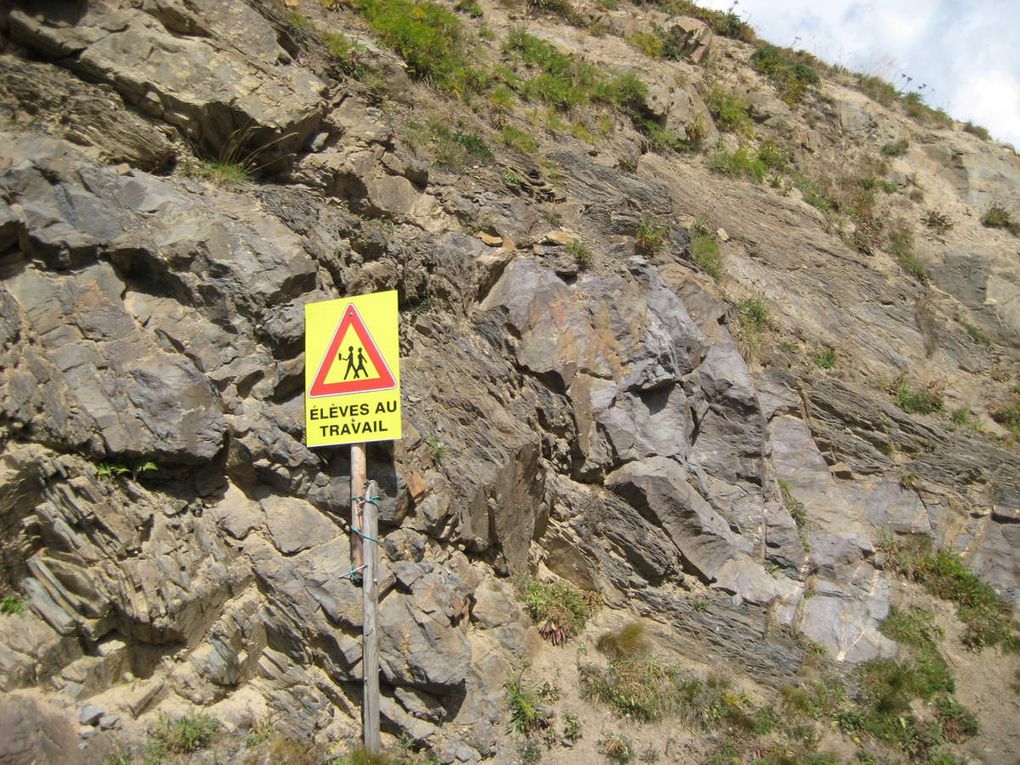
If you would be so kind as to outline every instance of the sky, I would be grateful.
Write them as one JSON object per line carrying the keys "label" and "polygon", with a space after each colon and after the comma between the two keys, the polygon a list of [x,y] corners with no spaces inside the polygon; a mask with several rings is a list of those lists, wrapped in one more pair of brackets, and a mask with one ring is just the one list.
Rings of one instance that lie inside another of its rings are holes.
{"label": "sky", "polygon": [[842,65],[855,72],[880,76],[901,90],[919,90],[929,105],[941,108],[958,120],[973,122],[988,129],[993,137],[1020,149],[1020,0],[737,0],[696,0],[703,7],[732,11],[753,26],[761,38],[778,45],[808,50],[829,63]]}

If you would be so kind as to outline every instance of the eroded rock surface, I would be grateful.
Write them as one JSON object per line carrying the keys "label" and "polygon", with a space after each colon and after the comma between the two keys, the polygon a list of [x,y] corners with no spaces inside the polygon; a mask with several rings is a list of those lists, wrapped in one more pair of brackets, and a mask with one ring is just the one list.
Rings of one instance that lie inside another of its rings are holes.
{"label": "eroded rock surface", "polygon": [[[648,135],[621,124],[601,137],[541,139],[540,159],[499,143],[507,114],[456,124],[448,145],[408,104],[454,104],[408,79],[393,55],[369,40],[358,54],[393,73],[406,95],[390,104],[328,57],[324,39],[271,2],[15,2],[2,20],[0,186],[0,593],[17,593],[25,613],[0,616],[0,760],[59,761],[80,746],[98,762],[121,737],[136,741],[157,716],[202,707],[234,732],[274,718],[291,735],[331,744],[359,737],[362,610],[349,541],[350,464],[345,449],[309,449],[303,443],[303,303],[388,288],[400,293],[404,439],[369,446],[369,473],[378,483],[382,546],[380,625],[384,730],[434,750],[443,762],[514,761],[503,685],[539,640],[513,584],[524,577],[556,575],[652,622],[678,653],[737,667],[764,686],[794,683],[810,645],[848,664],[893,655],[897,647],[879,631],[897,592],[880,553],[884,534],[922,534],[955,551],[1003,596],[1020,604],[1020,457],[993,413],[1005,400],[1020,345],[1020,277],[1008,231],[985,232],[976,222],[985,204],[1015,200],[1016,157],[959,131],[911,132],[911,152],[887,170],[896,193],[923,187],[960,221],[956,229],[917,239],[930,283],[907,277],[887,254],[854,251],[798,190],[712,175],[700,156],[650,150]],[[731,77],[750,54],[682,17],[663,29],[686,60],[661,62],[636,110],[676,136],[715,143],[718,132],[690,79],[707,59],[747,98],[749,119],[808,163],[869,152],[910,125],[844,84],[826,83],[828,98],[790,107],[756,75]],[[543,18],[538,31],[598,63],[639,55],[613,34],[586,49],[582,30],[559,33]],[[941,388],[953,418],[906,413],[888,392],[905,383]],[[202,162],[235,159],[261,168],[238,187],[212,184]],[[691,239],[708,236],[719,242],[726,270],[717,283],[698,269]],[[492,160],[464,159],[474,128],[485,133]],[[769,315],[755,335],[743,309],[759,300]],[[315,6],[315,23],[361,22]]]}

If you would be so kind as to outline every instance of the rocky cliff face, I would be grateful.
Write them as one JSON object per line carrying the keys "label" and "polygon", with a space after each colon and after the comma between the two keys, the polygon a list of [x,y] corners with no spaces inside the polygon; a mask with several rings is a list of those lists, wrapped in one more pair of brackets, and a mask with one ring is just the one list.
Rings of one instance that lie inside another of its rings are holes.
{"label": "rocky cliff face", "polygon": [[[369,473],[381,483],[385,571],[381,615],[384,728],[450,761],[517,762],[503,683],[527,660],[550,663],[514,582],[558,578],[602,596],[605,628],[640,614],[674,654],[731,668],[768,693],[801,677],[806,657],[846,666],[898,653],[881,625],[907,586],[890,572],[881,547],[894,535],[924,535],[957,554],[1004,599],[1020,604],[1020,458],[1009,414],[1020,369],[1020,262],[1014,233],[981,224],[987,209],[1018,210],[1020,162],[1014,152],[943,121],[932,125],[865,96],[846,73],[830,72],[801,97],[783,99],[752,58],[756,46],[713,35],[703,23],[644,6],[554,14],[484,2],[457,22],[464,36],[479,34],[478,65],[519,69],[471,93],[429,77],[356,5],[193,0],[16,3],[2,12],[0,164],[0,475],[0,588],[12,612],[0,617],[0,756],[12,762],[103,760],[165,715],[200,708],[237,731],[270,719],[291,738],[325,746],[359,737],[361,592],[349,578],[347,451],[303,446],[303,303],[392,287],[400,292],[405,439],[371,447]],[[558,111],[519,84],[542,68],[501,46],[520,28],[590,67],[635,73],[643,85],[625,100]],[[653,24],[688,56],[653,60],[625,41]],[[992,728],[971,757],[999,763],[1015,742]],[[767,158],[768,147],[780,157],[743,177],[718,173],[735,156]],[[595,743],[548,755],[560,763],[586,760]],[[979,661],[1011,662],[988,648]]]}

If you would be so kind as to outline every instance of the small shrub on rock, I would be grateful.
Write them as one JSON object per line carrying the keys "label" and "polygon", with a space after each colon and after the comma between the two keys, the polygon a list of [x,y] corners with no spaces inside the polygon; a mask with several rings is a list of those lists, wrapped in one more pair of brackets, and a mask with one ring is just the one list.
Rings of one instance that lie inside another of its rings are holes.
{"label": "small shrub on rock", "polygon": [[976,136],[986,141],[990,140],[990,135],[987,129],[968,120],[963,126],[963,130],[966,132]]}
{"label": "small shrub on rock", "polygon": [[548,583],[531,580],[524,585],[522,594],[524,602],[541,635],[555,645],[560,645],[581,632],[587,621],[599,607],[600,599],[597,593],[582,591],[568,584]]}
{"label": "small shrub on rock", "polygon": [[9,595],[4,597],[0,603],[0,615],[15,615],[19,616],[23,614],[25,610],[25,605],[19,595]]}
{"label": "small shrub on rock", "polygon": [[635,234],[636,244],[636,248],[639,253],[647,255],[654,255],[660,252],[666,241],[668,231],[666,227],[656,224],[651,218],[643,218]]}
{"label": "small shrub on rock", "polygon": [[768,77],[776,87],[782,100],[790,104],[798,103],[803,97],[809,86],[819,83],[819,77],[813,66],[809,55],[767,44],[758,48],[750,59],[755,69]]}
{"label": "small shrub on rock", "polygon": [[909,143],[906,139],[901,139],[884,144],[881,150],[882,156],[892,157],[901,156],[906,153]]}
{"label": "small shrub on rock", "polygon": [[175,718],[163,714],[151,734],[150,749],[159,756],[170,754],[184,754],[201,750],[210,744],[220,729],[220,723],[208,715],[200,713],[191,713]]}
{"label": "small shrub on rock", "polygon": [[1005,206],[998,202],[993,202],[981,217],[981,222],[985,227],[1006,229],[1015,236],[1020,235],[1020,224],[1013,218],[1012,214]]}
{"label": "small shrub on rock", "polygon": [[943,407],[942,397],[936,392],[923,389],[912,389],[903,381],[898,381],[891,389],[897,406],[904,411],[911,414],[929,414],[941,411]]}
{"label": "small shrub on rock", "polygon": [[934,550],[930,537],[916,535],[890,539],[881,545],[886,568],[920,584],[932,594],[957,605],[957,614],[966,626],[961,642],[974,650],[997,645],[1014,652],[1020,651],[1020,630],[1012,618],[1012,606],[997,595],[993,588],[970,571],[957,554],[947,550]]}
{"label": "small shrub on rock", "polygon": [[702,234],[692,239],[689,248],[691,257],[695,264],[715,281],[719,280],[723,273],[723,267],[719,244],[712,235]]}
{"label": "small shrub on rock", "polygon": [[527,682],[524,678],[523,668],[516,676],[507,680],[505,686],[510,714],[510,731],[521,735],[528,736],[548,730],[552,727],[555,712],[547,705],[559,695],[550,685],[539,687]]}
{"label": "small shrub on rock", "polygon": [[709,167],[717,172],[734,177],[745,176],[759,184],[766,176],[768,168],[765,162],[754,152],[744,147],[741,147],[731,153],[721,149],[709,157]]}
{"label": "small shrub on rock", "polygon": [[648,649],[648,643],[644,633],[643,623],[634,621],[615,631],[605,633],[597,640],[597,646],[600,651],[612,657],[625,657],[643,654]]}
{"label": "small shrub on rock", "polygon": [[715,82],[705,98],[706,105],[712,114],[718,127],[725,131],[740,133],[749,133],[751,128],[751,121],[748,102],[736,94],[724,88]]}

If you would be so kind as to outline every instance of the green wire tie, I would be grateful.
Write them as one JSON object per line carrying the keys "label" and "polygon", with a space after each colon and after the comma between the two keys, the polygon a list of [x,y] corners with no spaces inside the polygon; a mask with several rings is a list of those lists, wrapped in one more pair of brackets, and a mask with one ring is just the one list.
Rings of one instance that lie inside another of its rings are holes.
{"label": "green wire tie", "polygon": [[[379,506],[378,501],[382,498],[379,495],[370,497],[366,496],[351,496],[351,502],[365,502],[373,504],[378,510]],[[359,529],[351,524],[351,530],[364,540],[370,541],[378,545],[382,542],[377,538],[365,534]],[[361,583],[360,570],[365,567],[364,565],[356,569],[350,567],[349,576],[352,582],[356,584]]]}

